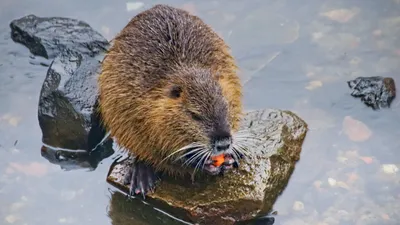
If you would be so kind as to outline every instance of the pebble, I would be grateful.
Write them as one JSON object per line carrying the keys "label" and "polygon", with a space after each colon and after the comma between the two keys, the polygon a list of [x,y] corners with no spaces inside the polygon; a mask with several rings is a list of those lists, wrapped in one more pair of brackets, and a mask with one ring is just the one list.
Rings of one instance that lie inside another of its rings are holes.
{"label": "pebble", "polygon": [[321,81],[315,80],[314,81],[310,81],[308,85],[306,87],[307,90],[313,90],[315,89],[323,86],[323,83]]}
{"label": "pebble", "polygon": [[336,186],[337,182],[336,180],[332,178],[328,178],[328,181],[329,185],[333,187],[334,186]]}
{"label": "pebble", "polygon": [[348,160],[348,158],[340,156],[338,156],[337,159],[338,162],[343,163],[347,162]]}
{"label": "pebble", "polygon": [[337,186],[345,189],[350,190],[350,187],[345,183],[341,181],[339,181],[338,183],[337,181]]}
{"label": "pebble", "polygon": [[322,184],[322,181],[318,180],[314,182],[314,184],[315,188],[320,189]]}
{"label": "pebble", "polygon": [[74,218],[70,217],[61,217],[63,218],[59,218],[58,222],[61,223],[65,223],[69,224],[76,223],[76,220]]}
{"label": "pebble", "polygon": [[336,21],[340,23],[344,23],[348,22],[357,14],[359,10],[355,9],[333,9],[335,10],[328,11],[320,14],[320,15],[328,18],[334,21]]}
{"label": "pebble", "polygon": [[293,210],[298,211],[302,211],[304,209],[304,205],[303,203],[299,201],[295,201],[293,205]]}
{"label": "pebble", "polygon": [[8,215],[5,219],[8,223],[12,224],[16,222],[18,219],[18,217],[14,215]]}
{"label": "pebble", "polygon": [[397,173],[399,169],[396,165],[392,164],[383,164],[382,167],[383,172],[389,174],[393,174]]}

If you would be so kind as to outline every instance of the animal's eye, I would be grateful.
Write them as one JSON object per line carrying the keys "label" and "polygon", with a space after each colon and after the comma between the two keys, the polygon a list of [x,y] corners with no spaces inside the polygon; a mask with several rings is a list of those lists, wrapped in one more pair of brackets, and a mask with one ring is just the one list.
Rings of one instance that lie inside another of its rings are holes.
{"label": "animal's eye", "polygon": [[177,85],[173,86],[170,90],[169,96],[174,99],[176,99],[180,97],[182,92],[182,88],[179,86],[175,86]]}
{"label": "animal's eye", "polygon": [[202,121],[203,118],[201,117],[202,116],[197,113],[190,111],[190,114],[192,118],[196,121]]}

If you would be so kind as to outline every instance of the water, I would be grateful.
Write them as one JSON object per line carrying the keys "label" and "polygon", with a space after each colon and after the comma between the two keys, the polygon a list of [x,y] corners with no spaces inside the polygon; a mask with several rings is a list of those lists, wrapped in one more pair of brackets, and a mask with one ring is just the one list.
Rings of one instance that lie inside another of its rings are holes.
{"label": "water", "polygon": [[[143,1],[144,5],[139,11],[155,3],[165,3],[193,10],[225,38],[232,49],[242,71],[246,109],[277,108],[293,110],[306,120],[310,127],[299,163],[286,189],[276,203],[274,209],[278,211],[275,224],[293,225],[304,224],[334,225],[339,224],[397,224],[400,217],[400,178],[395,169],[400,166],[400,143],[397,139],[400,135],[400,99],[395,99],[391,109],[373,111],[351,96],[346,81],[359,76],[392,76],[398,84],[400,80],[400,0],[316,0],[290,1],[286,0],[210,1],[191,2],[171,0],[167,1]],[[30,14],[41,16],[63,16],[84,20],[110,40],[139,10],[128,11],[126,1],[95,1],[1,0],[0,5],[0,78],[0,224],[79,224],[118,225],[126,223],[133,224],[159,224],[156,217],[162,216],[148,206],[134,206],[130,209],[148,217],[141,218],[117,216],[110,220],[110,198],[117,199],[122,197],[111,194],[110,187],[105,181],[106,174],[114,156],[104,159],[94,171],[82,170],[63,171],[59,166],[50,163],[40,155],[41,133],[37,118],[37,108],[39,93],[47,68],[36,64],[41,58],[33,59],[25,47],[11,41],[8,26],[11,20]],[[165,224],[180,224],[164,218]]]}

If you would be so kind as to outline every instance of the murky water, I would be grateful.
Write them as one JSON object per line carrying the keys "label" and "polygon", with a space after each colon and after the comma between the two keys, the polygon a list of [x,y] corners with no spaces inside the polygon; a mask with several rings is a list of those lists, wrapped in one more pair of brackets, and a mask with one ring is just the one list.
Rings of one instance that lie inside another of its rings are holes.
{"label": "murky water", "polygon": [[11,41],[9,25],[10,20],[30,14],[41,16],[63,16],[84,20],[110,40],[138,11],[156,3],[166,3],[180,7],[184,6],[201,17],[218,31],[230,45],[242,71],[246,109],[277,108],[293,110],[306,120],[310,127],[299,163],[286,189],[273,207],[278,213],[275,224],[293,225],[382,224],[397,224],[400,219],[400,155],[400,99],[395,99],[390,109],[373,111],[351,96],[346,81],[359,76],[392,76],[400,85],[400,0],[314,0],[290,1],[286,0],[208,1],[142,1],[145,5],[137,10],[127,10],[127,1],[37,0],[1,0],[0,5],[0,208],[0,224],[38,224],[42,225],[67,224],[96,224],[100,225],[147,224],[180,224],[162,216],[150,207],[140,206],[129,208],[120,207],[119,211],[132,210],[144,216],[137,218],[110,213],[110,203],[122,198],[118,195],[112,195],[105,180],[106,174],[114,156],[107,158],[92,172],[84,169],[65,171],[40,156],[41,134],[37,118],[38,97],[47,68],[36,64],[42,59],[32,57],[25,47]]}

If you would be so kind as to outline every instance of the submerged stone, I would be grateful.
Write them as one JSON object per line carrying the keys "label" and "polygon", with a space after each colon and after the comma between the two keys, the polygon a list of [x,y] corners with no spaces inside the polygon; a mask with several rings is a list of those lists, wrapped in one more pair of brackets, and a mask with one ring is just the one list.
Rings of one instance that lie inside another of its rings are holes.
{"label": "submerged stone", "polygon": [[[307,132],[307,124],[299,117],[288,111],[274,110],[270,109],[250,112],[246,114],[241,124],[241,130],[248,130],[257,140],[253,148],[249,148],[251,155],[242,162],[238,169],[226,174],[222,177],[212,177],[205,180],[198,180],[193,183],[190,179],[176,179],[169,177],[165,177],[157,184],[155,193],[149,194],[147,199],[153,199],[157,203],[163,206],[163,210],[184,219],[203,224],[232,224],[236,222],[249,220],[268,213],[279,195],[285,187],[293,171],[296,162],[299,158],[303,141]],[[107,178],[108,182],[127,194],[129,187],[123,185],[123,180],[131,162],[130,157],[114,164],[111,168]]]}
{"label": "submerged stone", "polygon": [[32,54],[44,57],[50,59],[54,58],[66,49],[74,50],[82,54],[93,56],[100,52],[104,51],[108,45],[108,41],[98,32],[93,29],[86,23],[82,21],[74,19],[58,17],[38,17],[34,15],[30,15],[14,20],[10,24],[12,41],[25,45]]}
{"label": "submerged stone", "polygon": [[100,117],[96,111],[98,94],[97,79],[103,55],[100,54],[96,57],[92,57],[70,50],[65,50],[52,62],[49,68],[40,93],[38,113],[39,124],[43,134],[42,141],[46,144],[55,147],[71,149],[91,150],[99,143],[106,133],[100,124]]}
{"label": "submerged stone", "polygon": [[111,139],[107,139],[97,145],[97,147],[92,151],[80,150],[76,150],[72,151],[67,149],[53,148],[46,146],[42,146],[41,151],[41,156],[46,159],[52,164],[59,165],[62,170],[68,171],[81,169],[85,169],[91,171],[95,170],[100,162],[104,159],[110,157],[114,152]]}
{"label": "submerged stone", "polygon": [[359,77],[353,80],[346,82],[352,91],[351,95],[354,97],[361,98],[361,101],[368,106],[374,109],[389,108],[391,103],[395,97],[396,93],[395,83],[393,79],[389,77],[373,76],[375,77]]}
{"label": "submerged stone", "polygon": [[191,224],[189,223],[184,223],[187,221],[177,219],[172,215],[167,214],[154,207],[152,202],[146,202],[147,204],[143,204],[140,199],[133,199],[127,200],[127,197],[122,193],[117,191],[112,193],[110,200],[108,214],[112,222],[110,223],[113,225],[150,225],[161,224],[176,225]]}

